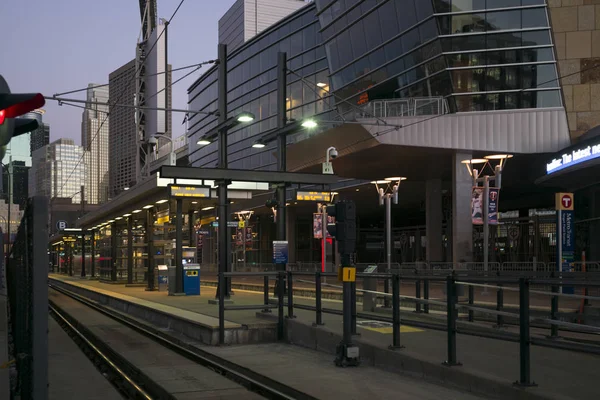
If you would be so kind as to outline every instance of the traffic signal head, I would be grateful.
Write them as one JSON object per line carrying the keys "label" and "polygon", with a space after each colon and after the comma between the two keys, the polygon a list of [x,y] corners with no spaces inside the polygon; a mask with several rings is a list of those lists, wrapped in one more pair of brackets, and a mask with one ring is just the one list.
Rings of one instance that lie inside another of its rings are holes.
{"label": "traffic signal head", "polygon": [[18,121],[18,117],[44,105],[45,101],[44,97],[39,93],[11,93],[10,89],[5,79],[0,74],[0,148],[0,152],[3,152],[13,136],[31,131],[37,128],[37,122],[31,122],[31,120],[25,119]]}
{"label": "traffic signal head", "polygon": [[356,238],[356,211],[354,202],[348,201],[340,201],[333,205],[327,206],[327,212],[328,216],[335,217],[335,224],[328,224],[327,229],[330,235],[336,238],[338,245],[338,249],[341,254],[349,254],[355,252]]}

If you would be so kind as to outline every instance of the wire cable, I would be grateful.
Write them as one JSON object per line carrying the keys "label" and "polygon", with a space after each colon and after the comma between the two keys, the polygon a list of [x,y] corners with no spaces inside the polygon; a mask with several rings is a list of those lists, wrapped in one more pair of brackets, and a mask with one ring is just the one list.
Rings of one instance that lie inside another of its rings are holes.
{"label": "wire cable", "polygon": [[[58,192],[61,196],[63,189],[77,168],[81,163],[85,156],[85,148],[83,153],[63,184]],[[113,107],[109,106],[108,112],[103,120],[99,126],[97,131],[91,139],[89,145],[91,150],[91,144],[96,138],[99,134],[103,126],[108,119],[108,117],[111,112]],[[162,30],[150,49],[146,52],[146,57],[148,57],[157,45],[165,30]],[[132,75],[133,79],[131,79],[127,85],[127,89],[128,89],[136,78],[143,65],[143,63],[136,68],[135,74]],[[185,0],[181,0],[177,7],[167,22],[167,25],[171,23],[172,19],[173,19],[181,7]],[[125,93],[127,91],[123,90],[120,94],[118,98],[115,102],[115,104],[119,102]]]}

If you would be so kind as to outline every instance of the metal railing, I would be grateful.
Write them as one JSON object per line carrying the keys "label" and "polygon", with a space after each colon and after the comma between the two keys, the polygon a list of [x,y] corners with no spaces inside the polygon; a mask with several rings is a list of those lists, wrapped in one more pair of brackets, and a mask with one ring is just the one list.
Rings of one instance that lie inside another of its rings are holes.
{"label": "metal railing", "polygon": [[48,301],[47,278],[49,269],[48,244],[48,200],[44,197],[34,197],[29,199],[14,242],[9,253],[7,269],[7,281],[10,331],[13,343],[11,355],[15,361],[17,374],[16,384],[12,389],[14,398],[43,400],[48,398]]}
{"label": "metal railing", "polygon": [[[448,273],[436,274],[434,270],[412,274],[398,269],[391,273],[367,273],[357,272],[356,277],[363,281],[363,289],[357,288],[356,282],[351,285],[351,332],[356,335],[358,318],[390,323],[393,327],[391,349],[401,349],[400,323],[420,327],[447,331],[447,355],[444,364],[448,366],[459,366],[456,342],[458,334],[468,334],[515,342],[519,343],[520,372],[516,384],[524,387],[536,385],[531,380],[530,346],[537,345],[600,354],[600,342],[596,345],[583,342],[552,339],[557,337],[559,327],[577,332],[600,332],[600,327],[560,319],[558,313],[558,298],[600,301],[600,296],[589,296],[587,288],[600,288],[600,274],[564,273],[559,277],[547,277],[543,271],[530,276],[499,276],[493,273],[483,276],[476,270],[444,270]],[[277,308],[277,330],[279,339],[283,341],[285,318],[295,318],[294,308],[315,312],[314,326],[323,325],[323,314],[343,315],[344,311],[337,308],[323,307],[323,286],[342,289],[342,285],[323,283],[325,277],[337,277],[336,273],[277,271],[263,272],[230,272],[223,275],[228,278],[243,277],[262,277],[264,281],[263,288],[263,304],[237,306],[221,304],[220,338],[224,344],[224,312],[228,310],[261,310],[265,313]],[[357,310],[357,292],[362,293],[364,310],[366,296],[391,298],[390,316]],[[429,321],[409,319],[405,311],[401,321],[401,300],[415,303],[415,313],[428,314],[431,305],[447,312],[444,324],[436,317]],[[492,326],[483,331],[481,327],[471,324],[475,319],[475,314],[493,316],[497,323],[495,327],[503,326],[507,319],[519,328],[518,333],[496,330]],[[294,299],[294,282],[314,284],[315,304],[311,305]],[[475,288],[496,291],[496,308],[475,303]],[[551,304],[549,315],[540,315],[539,309],[530,308],[530,295],[547,297]],[[391,280],[392,294],[365,287],[365,281]],[[444,289],[444,299],[429,299],[429,288],[431,283],[443,284]],[[504,291],[518,292],[518,305],[509,309],[504,307]],[[415,282],[415,296],[400,295],[401,282]],[[269,281],[274,278],[279,282],[275,301],[269,298]],[[560,293],[559,287],[582,287],[583,294]],[[531,336],[532,323],[537,329],[550,329],[549,338],[539,335]],[[460,302],[459,287],[468,287],[468,300]],[[459,320],[459,310],[467,311],[469,317],[465,320]],[[551,291],[531,289],[534,285],[552,287]],[[284,289],[287,280],[287,293]]]}
{"label": "metal railing", "polygon": [[441,115],[450,113],[447,100],[443,97],[424,97],[422,98],[394,99],[376,100],[371,101],[361,107],[361,111],[356,112],[355,118],[377,118],[400,117],[428,116],[433,115]]}

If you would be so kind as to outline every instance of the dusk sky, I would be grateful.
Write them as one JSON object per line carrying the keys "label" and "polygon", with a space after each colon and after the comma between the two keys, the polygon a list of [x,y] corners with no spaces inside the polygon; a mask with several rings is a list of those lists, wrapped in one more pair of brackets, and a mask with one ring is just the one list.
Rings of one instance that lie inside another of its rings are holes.
{"label": "dusk sky", "polygon": [[[136,45],[140,30],[139,0],[6,0],[0,15],[0,24],[5,35],[0,63],[0,72],[8,82],[12,92],[40,92],[46,96],[86,87],[88,83],[107,84],[109,73],[134,58]],[[216,58],[217,52],[218,20],[236,0],[186,0],[169,26],[169,63],[176,68]],[[51,141],[62,137],[71,138],[80,145],[82,109],[68,106],[58,106],[56,101],[46,100],[44,122],[51,124]],[[173,108],[187,109],[187,88],[206,68],[202,68],[173,87]],[[170,17],[181,0],[158,0],[158,17],[166,19]],[[183,113],[173,113],[173,137],[184,134]],[[85,91],[64,97],[85,99]],[[174,80],[191,70],[183,70],[173,73]]]}

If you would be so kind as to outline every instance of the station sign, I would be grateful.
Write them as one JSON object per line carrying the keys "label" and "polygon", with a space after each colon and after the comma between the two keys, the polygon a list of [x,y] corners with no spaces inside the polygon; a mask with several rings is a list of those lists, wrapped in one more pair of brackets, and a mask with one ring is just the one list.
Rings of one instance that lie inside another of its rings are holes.
{"label": "station sign", "polygon": [[331,202],[331,193],[329,192],[302,191],[301,191],[296,191],[296,201],[306,201],[327,202]]}
{"label": "station sign", "polygon": [[573,193],[557,193],[556,196],[555,200],[556,210],[569,211],[574,210],[574,202]]}
{"label": "station sign", "polygon": [[211,198],[211,191],[209,186],[180,185],[169,185],[169,192],[171,197],[180,198]]}
{"label": "station sign", "polygon": [[573,150],[567,153],[564,153],[558,157],[553,159],[546,164],[547,175],[575,165],[587,161],[600,157],[600,144],[596,144],[594,145],[590,145]]}

